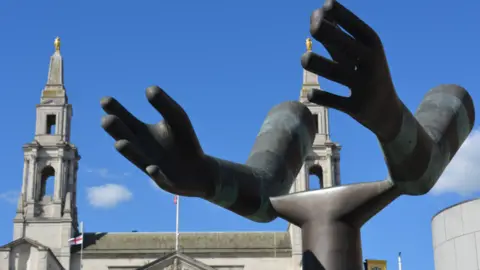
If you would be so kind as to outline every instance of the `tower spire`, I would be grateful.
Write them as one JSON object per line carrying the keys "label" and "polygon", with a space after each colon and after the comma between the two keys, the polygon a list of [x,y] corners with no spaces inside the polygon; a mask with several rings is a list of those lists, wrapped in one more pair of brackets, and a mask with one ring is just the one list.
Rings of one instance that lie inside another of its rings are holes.
{"label": "tower spire", "polygon": [[60,39],[56,38],[54,42],[55,52],[51,55],[47,82],[41,96],[41,103],[36,105],[36,113],[35,134],[32,141],[24,145],[24,164],[22,184],[22,192],[18,202],[17,211],[14,221],[14,239],[27,237],[50,248],[58,260],[63,265],[62,269],[70,269],[71,248],[67,240],[75,236],[78,231],[77,209],[76,202],[78,162],[80,158],[77,147],[70,142],[71,124],[73,113],[72,105],[68,104],[63,81],[63,62],[60,52]]}
{"label": "tower spire", "polygon": [[[303,79],[302,88],[300,96],[300,101],[305,102],[307,102],[307,93],[309,89],[319,89],[320,87],[318,80],[318,76],[315,74],[306,70],[303,70]],[[307,52],[311,52],[312,50],[312,42],[311,38],[307,38],[305,43]]]}
{"label": "tower spire", "polygon": [[57,104],[64,104],[68,103],[64,83],[63,59],[60,53],[61,40],[58,36],[54,41],[54,45],[55,51],[51,57],[50,62],[48,76],[46,85],[42,93],[41,99],[41,103],[49,102],[53,102]]}

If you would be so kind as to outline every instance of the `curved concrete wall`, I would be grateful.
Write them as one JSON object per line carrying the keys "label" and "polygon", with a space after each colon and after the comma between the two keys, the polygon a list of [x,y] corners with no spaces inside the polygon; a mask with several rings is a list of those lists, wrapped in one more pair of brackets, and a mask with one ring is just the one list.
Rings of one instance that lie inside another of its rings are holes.
{"label": "curved concrete wall", "polygon": [[432,219],[432,232],[435,266],[436,270],[480,270],[480,199],[476,199],[458,204],[443,210]]}

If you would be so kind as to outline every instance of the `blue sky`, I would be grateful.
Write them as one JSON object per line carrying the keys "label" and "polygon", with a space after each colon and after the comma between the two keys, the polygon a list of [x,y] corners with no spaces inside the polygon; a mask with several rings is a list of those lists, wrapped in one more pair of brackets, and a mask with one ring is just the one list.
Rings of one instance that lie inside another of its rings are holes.
{"label": "blue sky", "polygon": [[[66,88],[74,110],[72,142],[78,146],[82,158],[79,171],[78,204],[80,217],[88,231],[173,231],[175,227],[175,210],[173,196],[156,188],[150,180],[114,150],[113,141],[100,127],[102,112],[98,101],[105,95],[114,96],[136,115],[148,122],[158,121],[161,117],[148,105],[143,90],[152,83],[161,86],[182,105],[190,116],[204,149],[209,154],[239,162],[245,161],[261,124],[269,109],[280,102],[297,99],[301,90],[302,71],[299,58],[305,49],[304,41],[308,34],[310,13],[321,5],[321,1],[292,1],[254,0],[234,1],[217,0],[205,1],[0,1],[0,33],[3,40],[0,52],[0,76],[4,102],[0,108],[2,119],[2,184],[0,188],[0,244],[9,242],[12,237],[12,225],[17,197],[21,184],[23,155],[21,146],[33,139],[35,108],[47,78],[49,56],[53,53],[53,40],[57,35],[62,38]],[[457,83],[468,89],[475,101],[479,100],[478,71],[480,40],[477,36],[479,1],[467,0],[459,2],[427,0],[410,4],[404,1],[361,1],[345,0],[344,4],[376,29],[383,41],[398,94],[411,110],[415,110],[428,89],[442,83]],[[404,269],[434,269],[430,225],[431,217],[446,206],[479,195],[480,169],[472,162],[480,159],[480,134],[471,136],[433,192],[421,197],[401,197],[368,223],[363,230],[364,257],[389,260],[390,269],[396,269],[396,254],[402,250]],[[372,134],[344,114],[331,110],[331,134],[333,139],[342,144],[341,175],[343,184],[379,180],[385,178],[386,170],[378,144]],[[181,200],[181,231],[255,231],[286,230],[286,223],[280,220],[267,224],[254,223],[202,200],[186,198]],[[338,93],[347,93],[346,89],[320,79],[323,89]],[[324,52],[318,43],[314,43],[314,51]],[[98,201],[98,193],[104,194],[103,199]]]}

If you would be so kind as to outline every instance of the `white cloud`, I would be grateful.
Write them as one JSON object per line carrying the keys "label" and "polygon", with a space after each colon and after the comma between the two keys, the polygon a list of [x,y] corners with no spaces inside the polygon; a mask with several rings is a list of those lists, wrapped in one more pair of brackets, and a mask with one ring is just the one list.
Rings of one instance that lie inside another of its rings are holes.
{"label": "white cloud", "polygon": [[451,193],[457,193],[461,195],[470,195],[477,192],[480,192],[480,129],[475,129],[470,135],[463,144],[432,190],[432,194]]}
{"label": "white cloud", "polygon": [[14,204],[18,202],[19,198],[19,192],[13,191],[6,191],[8,192],[0,193],[0,199],[12,204]]}
{"label": "white cloud", "polygon": [[121,185],[115,184],[106,184],[104,185],[91,187],[87,188],[87,197],[89,202],[93,207],[100,208],[112,208],[116,206],[120,203],[125,202],[131,200],[133,196],[131,192],[125,187]]}
{"label": "white cloud", "polygon": [[98,175],[100,177],[106,179],[118,179],[128,177],[132,174],[128,172],[118,173],[111,172],[109,169],[105,168],[88,168],[86,171],[86,172]]}

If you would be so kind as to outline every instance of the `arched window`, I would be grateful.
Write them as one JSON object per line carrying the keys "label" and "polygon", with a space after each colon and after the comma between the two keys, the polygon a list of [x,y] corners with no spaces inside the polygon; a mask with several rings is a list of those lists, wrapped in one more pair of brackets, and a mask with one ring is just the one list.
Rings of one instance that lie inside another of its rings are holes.
{"label": "arched window", "polygon": [[54,192],[55,172],[54,168],[52,166],[48,165],[49,166],[44,167],[41,173],[41,187],[39,197],[41,201],[45,195],[49,195],[52,196]]}
{"label": "arched window", "polygon": [[314,165],[309,168],[309,178],[308,189],[310,190],[314,190],[323,188],[323,170],[321,166],[319,165]]}

